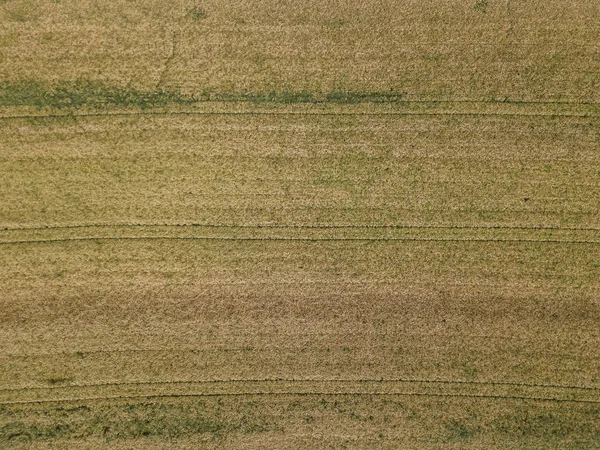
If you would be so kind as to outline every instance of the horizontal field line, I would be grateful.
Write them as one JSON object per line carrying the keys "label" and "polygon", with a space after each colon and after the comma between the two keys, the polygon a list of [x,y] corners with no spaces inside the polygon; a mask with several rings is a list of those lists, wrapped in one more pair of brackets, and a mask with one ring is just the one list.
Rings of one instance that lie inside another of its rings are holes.
{"label": "horizontal field line", "polygon": [[401,112],[397,111],[393,112],[353,112],[349,111],[341,112],[314,112],[304,111],[300,112],[284,111],[136,111],[131,112],[89,113],[65,114],[31,115],[22,115],[0,116],[0,120],[27,119],[50,119],[67,118],[90,117],[115,117],[138,116],[158,116],[181,115],[198,116],[202,115],[207,116],[215,115],[264,116],[436,116],[483,117],[487,116],[494,117],[537,117],[560,118],[600,118],[600,114],[585,114],[530,113],[473,112]]}
{"label": "horizontal field line", "polygon": [[523,105],[573,105],[577,106],[586,105],[600,105],[600,102],[586,101],[551,100],[515,100],[507,99],[485,100],[463,99],[433,99],[411,100],[400,100],[396,103],[423,104],[429,104],[433,103],[450,104],[458,103],[459,104],[500,104]]}
{"label": "horizontal field line", "polygon": [[[368,162],[390,160],[405,162],[422,161],[429,161],[445,163],[467,162],[474,163],[563,163],[596,164],[600,161],[577,158],[537,158],[473,156],[449,156],[427,155],[419,156],[397,155],[389,158],[378,156],[365,156],[364,160]],[[111,162],[160,161],[164,161],[166,155],[141,155],[135,158],[122,157],[117,155],[69,156],[39,156],[16,158],[7,157],[0,155],[0,162],[16,163],[63,162],[70,162],[82,160],[107,160]],[[348,183],[369,182],[367,178],[325,178],[308,180],[304,179],[284,178],[237,178],[229,177],[213,178],[203,180],[217,182],[260,182],[269,183],[273,182],[294,184],[323,183],[329,182],[338,183]],[[288,156],[281,154],[276,157],[287,162],[306,162],[321,161],[329,159],[341,159],[342,157],[334,155],[312,156]],[[414,181],[418,184],[431,185],[445,185],[480,186],[483,182],[454,180],[440,180],[425,179]],[[245,155],[219,155],[214,154],[206,156],[206,160],[232,160],[236,161],[251,160],[267,160],[268,155],[251,156]],[[564,187],[566,183],[557,183],[537,181],[514,181],[501,179],[494,182],[498,185],[513,185],[519,183],[523,185],[552,187]],[[600,188],[600,183],[578,183],[574,182],[567,185],[571,187],[583,187]],[[171,153],[166,156],[180,156],[191,157],[198,155],[194,153],[182,154]],[[392,178],[381,178],[381,182],[387,183],[397,181]],[[364,157],[359,155],[359,159]]]}
{"label": "horizontal field line", "polygon": [[[403,211],[411,213],[433,213],[440,214],[451,213],[455,214],[460,213],[498,213],[507,214],[526,213],[530,215],[564,214],[565,213],[582,216],[600,216],[597,210],[581,210],[567,211],[563,209],[539,208],[535,209],[529,208],[501,208],[491,209],[469,208],[457,207],[459,208],[422,208],[401,206],[398,201],[386,206],[372,205],[374,206],[327,206],[327,204],[312,205],[304,204],[297,205],[285,204],[279,205],[278,211],[299,211],[312,210],[346,212],[365,211],[392,211],[396,212]],[[202,205],[203,210],[209,211],[226,212],[231,214],[239,212],[258,211],[262,213],[268,212],[272,212],[273,207],[264,207],[250,208],[242,206],[236,206],[232,205],[221,208],[208,205]],[[236,196],[242,198],[252,198],[252,194],[247,194],[243,197],[241,194]],[[403,200],[398,197],[393,200]],[[299,196],[293,200],[301,199]],[[0,226],[0,231],[2,231],[2,226]]]}
{"label": "horizontal field line", "polygon": [[239,224],[187,223],[91,223],[89,224],[55,225],[37,226],[9,227],[10,226],[0,227],[0,231],[29,231],[71,229],[96,228],[144,227],[203,228],[228,228],[269,229],[476,229],[507,229],[530,230],[556,230],[579,231],[600,231],[600,227],[581,227],[533,225],[476,225],[472,226],[466,225],[413,225],[391,224],[371,225],[367,224],[363,225],[345,224],[292,224],[284,225],[262,224],[253,225],[247,224]]}
{"label": "horizontal field line", "polygon": [[[419,99],[401,98],[402,94],[385,92],[386,93],[368,92],[360,93],[361,92],[343,92],[353,98],[359,94],[358,101],[345,101],[341,99],[319,99],[312,97],[307,99],[288,102],[267,98],[254,100],[248,96],[224,93],[216,95],[221,97],[196,99],[191,104],[255,104],[288,105],[292,104],[315,105],[331,104],[336,105],[381,104],[491,104],[497,105],[501,104],[518,105],[556,105],[591,106],[600,105],[600,102],[583,100],[582,101],[568,100],[520,99],[503,98],[487,99],[473,99],[465,98],[449,99],[423,98]],[[15,105],[0,105],[0,107],[10,107]],[[428,45],[425,43],[415,43],[415,45]],[[441,42],[436,44],[446,44]]]}
{"label": "horizontal field line", "polygon": [[274,392],[266,391],[264,392],[215,393],[164,394],[148,394],[112,396],[87,397],[79,398],[55,399],[12,401],[0,402],[0,405],[57,403],[72,402],[106,400],[132,399],[143,398],[147,399],[158,398],[228,397],[251,396],[332,396],[338,395],[345,396],[401,396],[446,397],[484,399],[515,400],[523,400],[557,402],[562,402],[596,404],[600,404],[600,400],[582,399],[567,399],[552,397],[542,397],[510,395],[476,394],[448,393],[431,393],[411,392],[395,393],[373,392],[324,391],[316,392]]}
{"label": "horizontal field line", "polygon": [[269,241],[276,242],[291,241],[318,242],[351,241],[379,242],[387,241],[410,242],[414,241],[431,242],[482,242],[491,243],[495,242],[502,243],[537,243],[588,244],[600,244],[600,241],[588,240],[566,240],[544,239],[497,239],[493,238],[471,239],[449,238],[416,238],[408,237],[386,238],[371,238],[367,237],[361,238],[346,237],[338,238],[311,238],[267,237],[213,237],[189,236],[185,237],[169,236],[124,236],[120,237],[81,237],[33,240],[0,241],[0,245],[39,244],[85,241],[102,241],[141,240],[186,240],[209,241]]}
{"label": "horizontal field line", "polygon": [[[196,283],[196,285],[204,287],[209,286],[243,286],[256,285],[258,286],[267,284],[274,285],[316,285],[321,284],[344,285],[391,284],[389,285],[399,284],[413,288],[417,286],[425,286],[425,288],[436,286],[442,286],[461,287],[465,286],[474,287],[495,287],[506,286],[506,283],[474,282],[443,281],[439,280],[435,280],[435,282],[417,281],[411,281],[412,284],[408,284],[400,279],[369,279],[357,279],[336,280],[328,279],[299,279],[277,280],[263,279],[250,281],[246,280],[242,281],[238,279],[230,279],[220,282],[212,282]],[[555,283],[545,282],[544,285],[553,287],[564,286],[560,283]],[[524,286],[530,288],[539,288],[538,284]],[[26,280],[38,278],[35,276],[21,278]]]}
{"label": "horizontal field line", "polygon": [[580,390],[600,391],[600,387],[575,385],[498,381],[442,380],[444,379],[404,379],[400,378],[390,379],[377,378],[367,379],[342,379],[338,378],[328,379],[309,379],[263,378],[265,379],[225,379],[149,381],[113,382],[82,384],[73,384],[57,386],[37,387],[0,388],[0,392],[15,391],[40,390],[50,390],[75,388],[122,386],[153,385],[188,384],[213,384],[244,383],[248,382],[253,383],[382,383],[446,384],[503,386],[532,387]]}

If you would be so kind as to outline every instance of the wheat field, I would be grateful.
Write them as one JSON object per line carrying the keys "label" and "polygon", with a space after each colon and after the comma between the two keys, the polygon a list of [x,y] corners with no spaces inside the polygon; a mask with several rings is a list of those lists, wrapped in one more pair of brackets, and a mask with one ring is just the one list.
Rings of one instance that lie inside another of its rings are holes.
{"label": "wheat field", "polygon": [[577,2],[508,0],[292,1],[271,0],[193,1],[3,0],[0,4],[0,449],[591,449],[600,447],[600,5],[591,0]]}

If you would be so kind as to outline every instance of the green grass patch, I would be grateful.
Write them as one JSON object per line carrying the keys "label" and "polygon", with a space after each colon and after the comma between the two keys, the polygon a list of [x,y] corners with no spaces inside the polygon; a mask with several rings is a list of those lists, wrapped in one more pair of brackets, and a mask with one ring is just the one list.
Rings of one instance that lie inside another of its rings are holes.
{"label": "green grass patch", "polygon": [[2,412],[3,419],[0,423],[0,448],[3,442],[38,442],[69,439],[80,439],[90,437],[100,437],[108,441],[149,437],[171,439],[185,436],[202,435],[217,437],[225,433],[237,432],[244,433],[255,433],[265,431],[265,426],[248,416],[232,418],[223,417],[218,411],[208,408],[201,402],[186,404],[152,402],[136,403],[112,405],[55,406],[39,410],[25,410],[6,408]]}
{"label": "green grass patch", "polygon": [[287,91],[222,93],[206,91],[192,95],[183,94],[179,92],[163,90],[146,91],[108,85],[93,81],[62,82],[54,85],[48,85],[33,81],[24,80],[15,82],[0,82],[0,106],[27,106],[43,108],[68,109],[89,108],[97,109],[108,108],[137,108],[141,109],[165,107],[172,105],[183,105],[209,101],[290,104],[313,103],[336,103],[346,104],[369,103],[393,103],[402,101],[402,95],[397,93],[373,93],[342,91],[323,93],[316,93],[304,91]]}
{"label": "green grass patch", "polygon": [[0,83],[0,106],[26,106],[58,108],[79,108],[84,107],[95,108],[114,107],[133,108],[142,108],[162,107],[172,104],[188,104],[196,101],[193,97],[183,95],[179,93],[160,90],[150,92],[118,87],[109,86],[96,82],[64,82],[49,86],[31,81],[20,81],[18,82],[6,82]]}

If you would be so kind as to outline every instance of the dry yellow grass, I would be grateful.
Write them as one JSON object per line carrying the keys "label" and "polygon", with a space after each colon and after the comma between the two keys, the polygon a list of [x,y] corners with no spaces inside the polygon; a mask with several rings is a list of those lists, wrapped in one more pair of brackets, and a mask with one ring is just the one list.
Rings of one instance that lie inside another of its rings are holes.
{"label": "dry yellow grass", "polygon": [[394,91],[415,99],[492,99],[586,101],[600,101],[596,84],[599,68],[598,26],[599,6],[594,0],[566,3],[562,1],[427,0],[327,1],[232,0],[225,5],[220,0],[162,2],[158,0],[131,1],[117,0],[101,4],[88,0],[9,0],[2,5],[2,60],[0,75],[5,81],[27,78],[54,83],[65,80],[92,79],[149,91],[159,87],[197,94],[206,90],[224,93],[287,91],[328,92],[335,91],[378,92]]}
{"label": "dry yellow grass", "polygon": [[436,1],[295,3],[270,1],[202,2],[115,1],[103,6],[94,2],[7,0],[0,5],[0,448],[78,449],[307,448],[499,448],[597,448],[600,444],[599,299],[600,275],[600,111],[598,93],[598,7],[594,2]]}

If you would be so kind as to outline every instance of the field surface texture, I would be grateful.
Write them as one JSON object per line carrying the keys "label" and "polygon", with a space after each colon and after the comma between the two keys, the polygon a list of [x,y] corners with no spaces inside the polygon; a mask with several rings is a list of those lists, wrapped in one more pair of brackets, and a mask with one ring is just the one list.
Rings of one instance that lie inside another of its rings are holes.
{"label": "field surface texture", "polygon": [[600,449],[600,3],[596,0],[305,0],[160,1],[156,0],[0,0],[0,449],[135,449]]}

